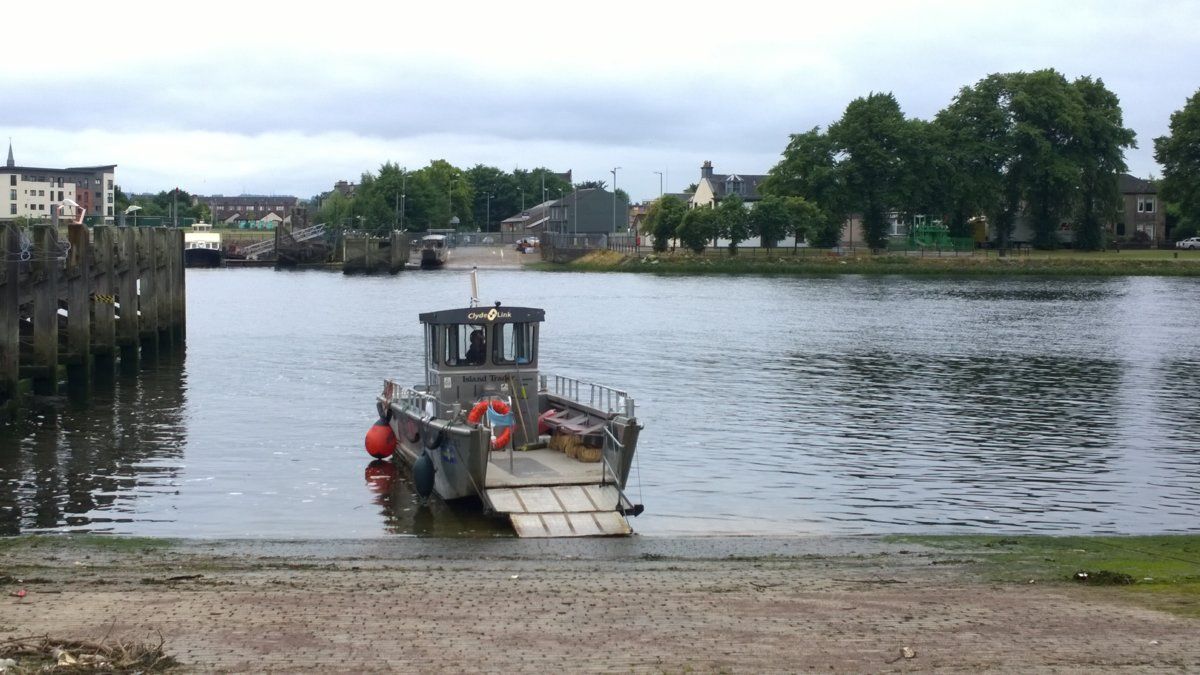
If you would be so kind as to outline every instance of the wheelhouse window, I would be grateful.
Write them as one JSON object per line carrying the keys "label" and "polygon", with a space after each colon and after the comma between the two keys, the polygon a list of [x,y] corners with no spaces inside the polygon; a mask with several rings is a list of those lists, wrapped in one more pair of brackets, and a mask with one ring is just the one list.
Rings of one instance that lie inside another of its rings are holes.
{"label": "wheelhouse window", "polygon": [[473,324],[452,324],[445,326],[441,336],[443,360],[444,365],[455,367],[462,366],[476,366],[483,365],[486,361],[487,349],[487,335],[486,326]]}
{"label": "wheelhouse window", "polygon": [[506,364],[525,365],[533,363],[536,356],[535,351],[536,338],[535,340],[536,324],[532,323],[506,323],[495,327],[493,359],[496,364]]}

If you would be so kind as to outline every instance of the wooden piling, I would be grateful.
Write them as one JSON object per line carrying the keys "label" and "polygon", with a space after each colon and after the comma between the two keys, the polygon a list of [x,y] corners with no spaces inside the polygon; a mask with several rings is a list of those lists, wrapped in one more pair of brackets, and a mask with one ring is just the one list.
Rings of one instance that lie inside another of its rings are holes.
{"label": "wooden piling", "polygon": [[70,224],[68,231],[68,239],[70,246],[66,261],[65,277],[67,286],[67,350],[65,356],[69,380],[74,384],[85,382],[90,379],[91,359],[91,292],[92,287],[90,237],[85,225]]}
{"label": "wooden piling", "polygon": [[19,308],[19,269],[21,253],[19,228],[12,224],[0,225],[0,244],[4,254],[0,258],[0,404],[6,407],[17,399],[18,392],[20,353],[19,328],[20,317]]}
{"label": "wooden piling", "polygon": [[140,285],[137,306],[141,313],[139,321],[139,339],[144,347],[157,348],[157,343],[159,323],[156,269],[156,254],[154,228],[137,228],[135,232],[137,245],[135,268],[139,277]]}
{"label": "wooden piling", "polygon": [[97,367],[110,365],[115,357],[116,350],[115,317],[115,305],[117,292],[116,275],[116,250],[117,244],[113,226],[96,226],[93,230],[93,262],[92,266],[93,282],[95,290],[92,305],[93,324],[91,349],[96,359]]}
{"label": "wooden piling", "polygon": [[31,367],[27,371],[32,378],[35,393],[49,395],[57,392],[59,343],[58,328],[59,264],[56,228],[50,225],[37,225],[32,227],[34,245],[32,251],[31,266],[33,301],[33,316],[32,333],[33,343]]}
{"label": "wooden piling", "polygon": [[140,318],[138,310],[138,279],[137,228],[128,227],[117,230],[115,237],[118,241],[116,267],[118,300],[120,304],[120,318],[117,324],[117,332],[116,341],[121,350],[121,360],[136,360],[140,333]]}

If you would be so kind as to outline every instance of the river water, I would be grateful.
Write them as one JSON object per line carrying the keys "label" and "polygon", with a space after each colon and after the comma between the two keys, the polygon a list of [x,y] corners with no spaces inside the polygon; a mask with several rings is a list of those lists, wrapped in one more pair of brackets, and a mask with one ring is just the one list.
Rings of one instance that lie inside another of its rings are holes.
{"label": "river water", "polygon": [[[553,273],[511,270],[481,272],[482,298],[547,309],[542,342],[542,370],[626,388],[636,399],[645,428],[628,492],[647,509],[632,525],[645,535],[889,533],[901,532],[1156,533],[1200,531],[1200,281],[1181,279],[977,279],[710,277]],[[504,524],[442,502],[421,510],[406,481],[364,454],[362,439],[375,417],[373,402],[386,375],[414,383],[422,379],[418,312],[467,304],[470,286],[463,271],[406,272],[394,277],[344,277],[337,273],[223,269],[187,271],[188,337],[185,350],[151,357],[91,391],[38,402],[29,419],[0,430],[0,533],[71,531],[194,537],[348,538],[403,535],[510,536]]]}

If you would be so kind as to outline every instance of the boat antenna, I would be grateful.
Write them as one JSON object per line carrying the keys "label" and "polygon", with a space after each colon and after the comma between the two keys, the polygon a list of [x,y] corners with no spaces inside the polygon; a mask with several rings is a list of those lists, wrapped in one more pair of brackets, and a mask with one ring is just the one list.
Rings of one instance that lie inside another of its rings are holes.
{"label": "boat antenna", "polygon": [[470,274],[471,284],[471,288],[470,307],[477,307],[479,303],[477,268],[473,267]]}

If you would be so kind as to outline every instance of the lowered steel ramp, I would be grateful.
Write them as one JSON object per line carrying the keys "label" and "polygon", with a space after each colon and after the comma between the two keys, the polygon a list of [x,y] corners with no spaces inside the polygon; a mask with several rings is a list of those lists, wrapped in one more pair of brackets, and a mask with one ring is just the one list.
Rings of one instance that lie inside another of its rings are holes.
{"label": "lowered steel ramp", "polygon": [[518,536],[529,538],[603,536],[622,536],[631,534],[632,530],[625,517],[618,509],[624,500],[614,485],[559,485],[542,487],[493,488],[485,491],[487,500],[494,511],[508,515]]}

